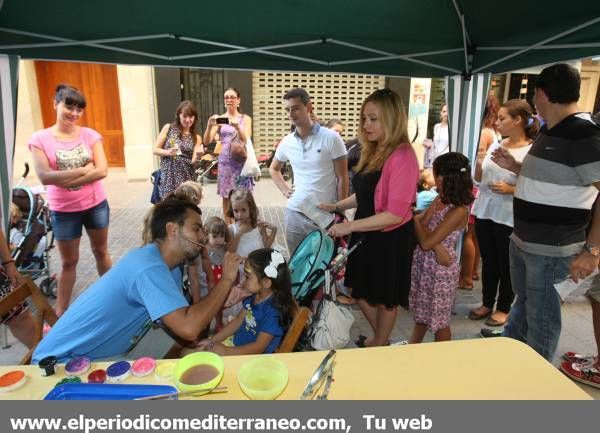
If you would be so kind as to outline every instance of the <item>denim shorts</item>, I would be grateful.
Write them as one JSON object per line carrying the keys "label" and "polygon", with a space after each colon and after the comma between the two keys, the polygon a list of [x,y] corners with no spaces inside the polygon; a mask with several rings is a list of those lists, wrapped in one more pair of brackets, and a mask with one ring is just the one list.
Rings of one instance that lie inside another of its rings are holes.
{"label": "denim shorts", "polygon": [[89,229],[103,229],[108,227],[109,223],[110,209],[106,199],[97,205],[89,209],[81,211],[71,212],[51,211],[50,216],[55,240],[64,241],[71,240],[80,238],[82,234],[82,227]]}

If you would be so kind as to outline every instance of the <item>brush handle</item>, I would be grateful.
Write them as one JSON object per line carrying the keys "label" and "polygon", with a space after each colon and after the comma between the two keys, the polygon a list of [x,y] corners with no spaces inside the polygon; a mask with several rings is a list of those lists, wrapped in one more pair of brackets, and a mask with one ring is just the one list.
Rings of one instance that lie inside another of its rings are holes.
{"label": "brush handle", "polygon": [[225,385],[220,387],[194,390],[182,392],[177,392],[162,394],[143,397],[137,398],[134,400],[152,400],[169,398],[174,397],[178,397],[192,395],[197,394],[202,392],[207,394],[212,393],[226,392],[229,390]]}

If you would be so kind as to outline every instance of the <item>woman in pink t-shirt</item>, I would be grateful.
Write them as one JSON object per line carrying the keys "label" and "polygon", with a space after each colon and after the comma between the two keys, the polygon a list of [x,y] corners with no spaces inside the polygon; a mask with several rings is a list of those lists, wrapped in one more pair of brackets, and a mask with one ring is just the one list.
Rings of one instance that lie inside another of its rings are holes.
{"label": "woman in pink t-shirt", "polygon": [[82,226],[86,229],[100,276],[109,270],[112,264],[107,248],[109,217],[109,209],[101,179],[107,175],[107,163],[100,134],[92,129],[77,125],[86,105],[85,97],[75,88],[61,83],[56,89],[54,100],[54,108],[57,114],[56,123],[50,127],[34,133],[29,142],[29,146],[38,178],[47,188],[53,233],[61,256],[62,270],[58,280],[56,312],[59,317],[68,308],[76,278],[76,268],[79,257],[79,246],[82,233]]}
{"label": "woman in pink t-shirt", "polygon": [[407,117],[399,96],[388,88],[374,92],[362,102],[359,136],[361,147],[361,157],[354,171],[353,183],[355,194],[334,204],[320,204],[321,208],[329,211],[356,208],[355,220],[331,226],[329,233],[334,236],[344,236],[351,233],[350,248],[360,240],[363,241],[349,257],[346,269],[345,285],[352,288],[352,294],[373,329],[373,337],[359,336],[355,343],[358,347],[387,345],[396,319],[399,305],[407,308],[410,285],[412,256],[416,241],[412,217],[412,205],[415,200],[419,169],[415,153],[409,142],[407,130]]}

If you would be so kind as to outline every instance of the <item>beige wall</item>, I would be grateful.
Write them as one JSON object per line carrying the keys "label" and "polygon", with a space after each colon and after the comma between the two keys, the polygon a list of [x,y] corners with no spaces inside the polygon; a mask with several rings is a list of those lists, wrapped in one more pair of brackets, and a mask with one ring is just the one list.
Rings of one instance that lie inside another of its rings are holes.
{"label": "beige wall", "polygon": [[43,127],[42,117],[41,112],[34,66],[33,61],[20,61],[19,68],[19,82],[17,106],[16,144],[15,149],[13,178],[16,182],[19,179],[23,172],[25,162],[29,162],[32,171],[28,177],[27,184],[33,184],[37,183],[31,162],[31,157],[28,149],[27,144],[33,132]]}
{"label": "beige wall", "polygon": [[125,146],[124,150],[126,171],[129,179],[148,179],[155,166],[154,157],[152,153],[152,148],[158,132],[156,111],[153,68],[148,66],[124,66],[118,65],[117,70],[120,97],[121,103],[121,112]]}
{"label": "beige wall", "polygon": [[[117,70],[124,140],[125,168],[128,179],[148,179],[156,164],[152,149],[157,133],[157,121],[156,116],[153,68],[148,66],[118,66]],[[33,61],[21,61],[19,67],[19,79],[16,138],[13,179],[17,181],[23,172],[24,162],[29,162],[31,167],[31,159],[27,144],[33,132],[43,127],[35,69]],[[30,185],[39,183],[32,171],[25,183]]]}

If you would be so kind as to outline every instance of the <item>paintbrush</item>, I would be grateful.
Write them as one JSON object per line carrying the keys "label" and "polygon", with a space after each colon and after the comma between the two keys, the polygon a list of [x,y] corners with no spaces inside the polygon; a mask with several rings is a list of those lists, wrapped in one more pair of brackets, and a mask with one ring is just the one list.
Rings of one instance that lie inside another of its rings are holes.
{"label": "paintbrush", "polygon": [[223,393],[228,391],[227,386],[222,386],[220,387],[210,388],[204,389],[200,389],[182,392],[175,392],[163,394],[149,396],[137,398],[133,400],[151,400],[164,399],[176,397],[178,398],[184,396],[192,396],[196,394],[203,393],[202,395],[213,393]]}

